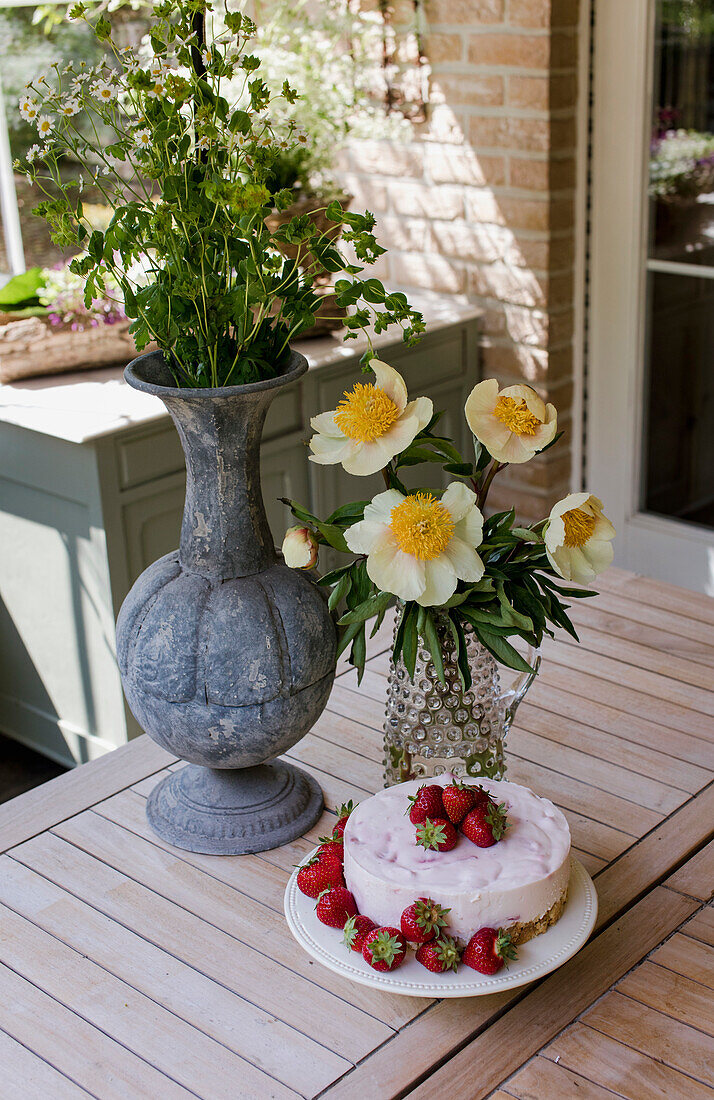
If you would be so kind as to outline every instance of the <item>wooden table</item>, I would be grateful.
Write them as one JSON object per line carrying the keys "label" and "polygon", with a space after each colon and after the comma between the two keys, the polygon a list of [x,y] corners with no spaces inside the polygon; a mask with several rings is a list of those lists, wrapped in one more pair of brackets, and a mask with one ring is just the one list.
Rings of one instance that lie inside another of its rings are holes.
{"label": "wooden table", "polygon": [[[322,1096],[344,1100],[401,1097],[598,1098],[713,1097],[714,919],[705,904],[714,884],[714,604],[697,595],[611,569],[596,600],[572,609],[583,645],[561,640],[546,645],[542,671],[509,738],[509,777],[553,798],[569,817],[576,853],[594,875],[601,904],[592,942],[562,969],[528,988],[486,997],[438,1002],[390,996],[345,982],[308,958],[291,939],[281,912],[287,875],[335,819],[329,811],[312,834],[289,846],[257,856],[218,858],[182,853],[158,841],[145,822],[144,799],[173,759],[145,738],[0,806],[0,1096],[10,1098],[217,1098]],[[380,632],[361,689],[343,664],[328,709],[312,734],[290,753],[320,780],[330,807],[381,787],[381,725],[389,636]]]}

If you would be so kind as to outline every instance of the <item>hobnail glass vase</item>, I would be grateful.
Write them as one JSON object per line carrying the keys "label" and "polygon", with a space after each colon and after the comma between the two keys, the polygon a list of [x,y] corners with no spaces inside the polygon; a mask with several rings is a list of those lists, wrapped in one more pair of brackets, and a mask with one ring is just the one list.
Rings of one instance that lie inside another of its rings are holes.
{"label": "hobnail glass vase", "polygon": [[[432,777],[449,771],[461,776],[503,778],[506,772],[504,744],[518,706],[535,678],[540,664],[540,653],[531,650],[528,659],[535,672],[519,674],[500,666],[478,639],[471,626],[464,625],[472,684],[466,692],[462,686],[457,665],[455,645],[445,617],[435,619],[443,657],[445,684],[440,681],[429,652],[423,644],[418,647],[413,683],[401,658],[390,662],[384,734],[384,777],[386,786],[413,779]],[[507,687],[501,682],[507,674],[512,681]]]}

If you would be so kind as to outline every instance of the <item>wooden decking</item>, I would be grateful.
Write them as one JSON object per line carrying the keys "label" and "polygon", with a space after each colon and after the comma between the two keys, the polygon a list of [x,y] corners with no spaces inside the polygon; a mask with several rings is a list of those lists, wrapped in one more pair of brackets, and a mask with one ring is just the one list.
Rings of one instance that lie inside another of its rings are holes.
{"label": "wooden decking", "polygon": [[[154,836],[144,818],[145,798],[167,767],[181,766],[145,738],[0,807],[0,1098],[122,1097],[284,1098],[297,1096],[350,1100],[445,1094],[466,1100],[488,1097],[681,1098],[713,1096],[714,919],[706,904],[714,884],[714,602],[689,593],[611,569],[596,600],[572,608],[583,644],[560,640],[545,647],[543,669],[509,738],[509,777],[553,798],[567,814],[578,855],[594,876],[601,902],[597,928],[588,946],[561,970],[531,987],[488,997],[438,1002],[390,996],[345,982],[301,953],[282,917],[283,890],[293,867],[335,820],[330,811],[312,833],[294,844],[259,856],[220,858],[179,853]],[[314,732],[288,754],[318,777],[330,807],[381,787],[381,729],[389,637],[381,631],[359,690],[354,673],[343,665],[328,708]]]}

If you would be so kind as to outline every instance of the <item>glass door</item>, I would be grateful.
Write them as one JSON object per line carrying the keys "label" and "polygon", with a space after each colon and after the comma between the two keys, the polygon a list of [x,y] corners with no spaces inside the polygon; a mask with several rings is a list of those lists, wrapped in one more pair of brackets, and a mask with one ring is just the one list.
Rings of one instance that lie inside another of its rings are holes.
{"label": "glass door", "polygon": [[595,4],[589,336],[587,379],[587,486],[606,500],[618,531],[615,564],[714,595],[714,0],[598,0]]}
{"label": "glass door", "polygon": [[644,511],[714,528],[714,3],[710,0],[658,0],[655,27],[651,148],[648,163],[649,227],[647,256],[646,421],[642,498]]}

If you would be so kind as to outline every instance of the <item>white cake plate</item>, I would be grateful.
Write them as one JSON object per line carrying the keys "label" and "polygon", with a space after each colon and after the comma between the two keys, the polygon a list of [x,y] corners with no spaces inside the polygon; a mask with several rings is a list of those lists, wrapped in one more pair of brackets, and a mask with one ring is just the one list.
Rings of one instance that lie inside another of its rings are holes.
{"label": "white cake plate", "polygon": [[561,918],[546,932],[519,946],[517,961],[511,961],[494,976],[485,976],[461,964],[457,973],[433,974],[417,962],[411,949],[403,964],[393,972],[377,972],[358,953],[347,949],[342,941],[342,931],[324,926],[316,917],[314,900],[302,895],[297,886],[297,867],[288,881],[284,902],[285,915],[291,931],[305,951],[333,972],[366,986],[392,993],[433,998],[468,997],[489,994],[521,986],[550,973],[576,954],[589,938],[597,917],[597,894],[590,876],[579,861],[571,857],[571,871],[567,901]]}

